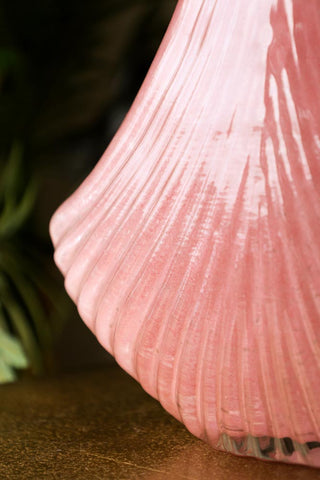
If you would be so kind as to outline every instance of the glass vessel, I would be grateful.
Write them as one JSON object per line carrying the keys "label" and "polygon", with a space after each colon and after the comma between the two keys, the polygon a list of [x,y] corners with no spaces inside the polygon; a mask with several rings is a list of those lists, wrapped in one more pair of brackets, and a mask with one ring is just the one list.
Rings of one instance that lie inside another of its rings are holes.
{"label": "glass vessel", "polygon": [[85,181],[54,215],[50,227],[55,250],[55,261],[65,277],[66,289],[77,305],[82,318],[101,343],[134,378],[191,432],[216,448],[264,459],[320,466],[320,99],[320,0],[180,0],[166,34],[147,76],[125,120],[101,159]]}

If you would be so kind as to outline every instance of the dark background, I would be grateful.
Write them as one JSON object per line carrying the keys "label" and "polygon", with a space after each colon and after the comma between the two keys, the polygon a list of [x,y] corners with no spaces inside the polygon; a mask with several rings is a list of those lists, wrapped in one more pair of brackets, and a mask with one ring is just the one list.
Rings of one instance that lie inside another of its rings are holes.
{"label": "dark background", "polygon": [[[2,237],[0,227],[0,257],[10,251],[27,283],[31,274],[36,272],[39,288],[32,284],[43,308],[38,320],[40,328],[38,333],[28,299],[24,302],[11,273],[0,272],[9,288],[16,303],[21,310],[44,360],[44,372],[76,368],[112,361],[79,318],[75,308],[67,298],[63,286],[63,280],[52,262],[52,249],[48,234],[48,223],[55,209],[79,184],[94,166],[107,146],[129,108],[145,76],[166,29],[176,4],[175,0],[38,0],[30,2],[19,0],[7,0],[0,3],[1,48],[0,53],[0,172],[3,180],[2,190],[8,183],[4,174],[7,166],[15,162],[17,171],[14,191],[15,205],[22,203],[23,193],[34,180],[34,202],[18,226]],[[24,345],[23,329],[16,327],[5,304],[8,296],[0,291],[0,308],[3,297],[3,315],[12,334],[19,337]],[[50,277],[53,287],[42,293],[41,286]],[[46,329],[49,340],[41,341],[41,328]],[[5,199],[0,205],[5,211]],[[11,216],[17,215],[18,206]],[[19,159],[11,161],[11,156]]]}

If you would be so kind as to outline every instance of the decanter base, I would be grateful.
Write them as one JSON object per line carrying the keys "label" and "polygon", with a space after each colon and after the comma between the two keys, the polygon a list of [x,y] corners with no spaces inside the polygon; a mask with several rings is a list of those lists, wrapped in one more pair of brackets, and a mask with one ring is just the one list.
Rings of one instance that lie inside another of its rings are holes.
{"label": "decanter base", "polygon": [[320,467],[320,442],[314,441],[307,442],[302,444],[295,441],[288,437],[279,438],[269,437],[256,437],[249,435],[245,437],[238,438],[234,438],[226,434],[222,434],[215,448],[241,456],[249,456],[261,459],[267,461],[276,461],[303,465],[313,467]]}

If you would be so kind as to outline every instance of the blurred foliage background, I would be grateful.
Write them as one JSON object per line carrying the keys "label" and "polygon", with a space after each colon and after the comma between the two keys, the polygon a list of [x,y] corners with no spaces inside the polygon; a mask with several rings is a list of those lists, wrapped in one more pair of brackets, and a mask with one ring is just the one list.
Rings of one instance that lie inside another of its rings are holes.
{"label": "blurred foliage background", "polygon": [[76,310],[65,294],[62,279],[52,261],[52,249],[48,234],[48,224],[53,211],[79,184],[93,167],[107,146],[133,101],[160,43],[176,4],[175,0],[43,0],[28,2],[21,0],[1,0],[0,5],[0,382],[12,381],[22,375],[39,374],[111,361],[110,357],[99,345],[77,315]]}

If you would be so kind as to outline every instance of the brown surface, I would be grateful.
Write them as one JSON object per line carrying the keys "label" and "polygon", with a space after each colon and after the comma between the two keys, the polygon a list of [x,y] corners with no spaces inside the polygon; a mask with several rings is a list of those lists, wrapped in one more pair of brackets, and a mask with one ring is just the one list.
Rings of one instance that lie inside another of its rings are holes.
{"label": "brown surface", "polygon": [[26,479],[126,480],[138,479],[149,480],[209,480],[231,479],[262,480],[281,479],[300,480],[320,479],[320,471],[302,467],[273,463],[264,463],[254,459],[242,458],[215,451],[191,435],[176,421],[163,411],[162,407],[142,391],[140,387],[117,367],[110,367],[103,370],[76,374],[69,374],[59,378],[25,382],[0,387],[1,410],[0,417],[0,479]]}

